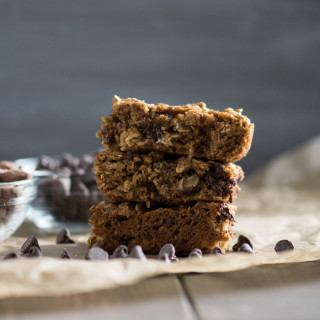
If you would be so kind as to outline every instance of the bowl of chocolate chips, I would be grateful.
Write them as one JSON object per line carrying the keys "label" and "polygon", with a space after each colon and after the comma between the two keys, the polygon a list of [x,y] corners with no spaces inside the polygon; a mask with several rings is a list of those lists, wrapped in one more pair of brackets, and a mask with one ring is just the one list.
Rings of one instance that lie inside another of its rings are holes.
{"label": "bowl of chocolate chips", "polygon": [[0,161],[0,241],[3,241],[16,231],[25,219],[29,213],[33,202],[36,197],[37,191],[37,177],[35,177],[29,173],[20,169],[16,164],[10,161]]}
{"label": "bowl of chocolate chips", "polygon": [[38,195],[32,206],[32,214],[29,219],[38,227],[48,232],[55,232],[63,228],[67,228],[74,233],[82,233],[90,230],[88,220],[91,214],[90,209],[91,206],[101,201],[103,197],[97,187],[93,167],[95,153],[89,154],[84,154],[79,157],[66,153],[60,156],[51,156],[43,155],[37,158],[20,159],[15,162],[22,168],[26,168],[33,169],[34,174],[38,176]]}

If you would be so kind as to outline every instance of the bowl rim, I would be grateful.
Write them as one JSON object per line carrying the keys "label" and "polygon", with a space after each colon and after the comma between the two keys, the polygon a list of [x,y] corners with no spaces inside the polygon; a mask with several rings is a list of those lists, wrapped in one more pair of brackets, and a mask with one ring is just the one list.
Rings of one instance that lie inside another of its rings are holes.
{"label": "bowl rim", "polygon": [[11,185],[18,186],[30,184],[33,182],[36,182],[38,178],[37,176],[35,176],[31,177],[33,178],[20,180],[8,182],[0,182],[0,187],[5,186],[13,186]]}

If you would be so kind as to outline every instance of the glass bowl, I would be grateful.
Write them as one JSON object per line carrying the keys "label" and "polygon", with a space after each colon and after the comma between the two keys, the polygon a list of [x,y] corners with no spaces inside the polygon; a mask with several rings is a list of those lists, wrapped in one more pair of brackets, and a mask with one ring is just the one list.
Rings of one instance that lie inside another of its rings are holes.
{"label": "glass bowl", "polygon": [[39,158],[26,158],[14,161],[22,169],[31,172],[38,177],[38,194],[36,199],[32,204],[31,212],[29,219],[39,228],[49,233],[55,233],[63,228],[67,228],[73,233],[82,233],[91,231],[88,222],[91,215],[90,208],[93,205],[98,203],[105,198],[100,192],[97,187],[94,173],[71,174],[68,170],[58,172],[54,172],[45,170],[36,170]]}
{"label": "glass bowl", "polygon": [[37,184],[38,180],[36,176],[31,179],[21,180],[20,181],[0,183],[0,241],[4,240],[14,233],[19,227],[31,211],[32,203],[36,197],[37,191]]}

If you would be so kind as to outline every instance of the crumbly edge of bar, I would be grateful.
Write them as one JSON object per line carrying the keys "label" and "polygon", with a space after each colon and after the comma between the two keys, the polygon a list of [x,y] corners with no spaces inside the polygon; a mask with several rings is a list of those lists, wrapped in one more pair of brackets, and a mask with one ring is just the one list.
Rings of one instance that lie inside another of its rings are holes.
{"label": "crumbly edge of bar", "polygon": [[194,248],[199,248],[205,253],[209,253],[213,247],[218,246],[227,249],[229,241],[232,237],[231,228],[234,223],[234,218],[236,207],[230,204],[206,203],[199,202],[189,206],[165,207],[156,207],[148,210],[140,203],[128,203],[114,204],[104,201],[91,208],[92,214],[89,220],[92,230],[88,242],[89,247],[96,243],[111,254],[116,247],[122,244],[128,246],[129,250],[135,245],[140,244],[146,253],[157,254],[163,245],[167,243],[172,243],[175,247],[178,254],[186,255]]}
{"label": "crumbly edge of bar", "polygon": [[142,100],[130,99],[114,99],[113,113],[109,116],[102,118],[102,128],[97,134],[106,148],[137,151],[146,150],[155,150],[172,153],[185,154],[191,156],[195,155],[201,157],[214,160],[216,159],[227,162],[235,162],[245,156],[251,147],[254,126],[247,117],[242,115],[240,110],[236,111],[230,108],[220,112],[206,108],[203,103],[181,106],[170,106],[162,104],[155,105],[147,104]]}
{"label": "crumbly edge of bar", "polygon": [[237,196],[239,188],[236,180],[242,180],[244,175],[241,168],[233,164],[222,164],[211,161],[205,161],[198,159],[189,159],[184,156],[178,156],[167,154],[160,152],[138,153],[114,151],[102,151],[96,156],[95,167],[96,178],[97,184],[100,190],[110,201],[117,202],[130,201],[155,203],[180,204],[198,201],[232,202]]}

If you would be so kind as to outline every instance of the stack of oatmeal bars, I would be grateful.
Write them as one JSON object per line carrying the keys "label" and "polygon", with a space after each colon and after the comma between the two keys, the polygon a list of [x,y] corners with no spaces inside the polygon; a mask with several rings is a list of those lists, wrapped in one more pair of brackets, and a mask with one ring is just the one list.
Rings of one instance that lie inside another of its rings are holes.
{"label": "stack of oatmeal bars", "polygon": [[105,149],[96,156],[95,171],[97,184],[106,199],[91,208],[92,215],[89,221],[92,227],[89,243],[90,248],[95,242],[102,248],[110,252],[120,245],[126,245],[129,249],[140,244],[146,253],[158,253],[163,244],[172,243],[178,254],[185,255],[195,248],[201,249],[203,253],[209,253],[213,247],[219,246],[223,251],[228,249],[236,208],[232,203],[239,191],[238,182],[243,179],[243,170],[233,163],[245,156],[250,149],[254,128],[249,119],[241,114],[241,110],[226,109],[221,112],[209,109],[202,103],[179,106],[171,106],[163,104],[149,104],[133,98],[123,99],[115,96],[113,102],[113,112],[108,116],[102,118],[102,127],[97,134]]}

